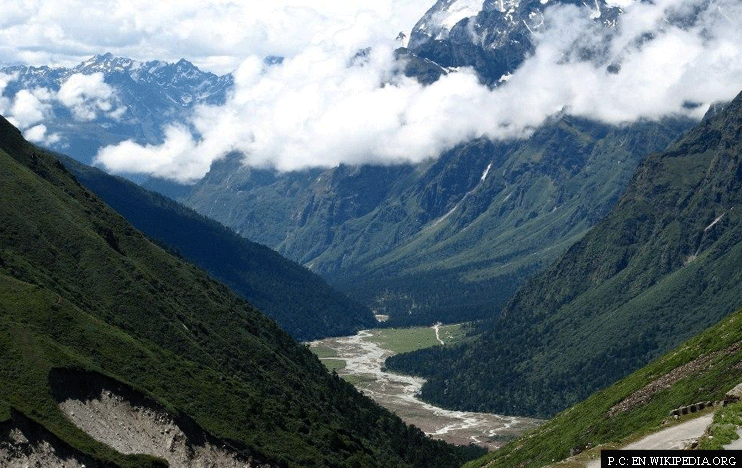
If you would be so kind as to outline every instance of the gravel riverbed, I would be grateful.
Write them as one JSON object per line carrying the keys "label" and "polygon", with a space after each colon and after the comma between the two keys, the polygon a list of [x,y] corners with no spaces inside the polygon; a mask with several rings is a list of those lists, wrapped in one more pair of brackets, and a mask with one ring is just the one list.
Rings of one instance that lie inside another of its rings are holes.
{"label": "gravel riverbed", "polygon": [[452,443],[464,445],[475,443],[491,450],[498,448],[510,440],[541,423],[540,420],[522,417],[504,416],[488,413],[478,413],[446,410],[421,401],[417,396],[424,382],[421,378],[391,373],[383,370],[384,360],[395,353],[381,347],[373,338],[373,331],[364,330],[353,336],[324,339],[310,343],[310,346],[320,346],[332,349],[339,355],[330,359],[340,359],[345,361],[345,367],[337,371],[340,376],[348,376],[362,392],[399,416],[407,423],[413,424],[432,437]]}

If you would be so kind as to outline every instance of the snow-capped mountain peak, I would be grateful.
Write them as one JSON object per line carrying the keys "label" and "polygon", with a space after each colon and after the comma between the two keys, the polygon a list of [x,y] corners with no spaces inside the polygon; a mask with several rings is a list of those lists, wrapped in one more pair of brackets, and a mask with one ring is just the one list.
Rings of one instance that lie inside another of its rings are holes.
{"label": "snow-capped mountain peak", "polygon": [[[475,17],[484,9],[485,0],[438,0],[434,6],[420,19],[413,29],[411,40],[410,47],[415,47],[422,40],[427,40],[431,39],[439,40],[446,39],[453,28],[463,20]],[[417,35],[418,39],[413,38]]]}
{"label": "snow-capped mountain peak", "polygon": [[429,60],[446,69],[469,66],[475,69],[483,81],[493,86],[502,81],[502,77],[514,71],[533,50],[533,36],[544,28],[545,20],[545,10],[555,4],[568,4],[584,6],[592,11],[591,18],[607,27],[615,28],[620,9],[602,0],[438,0],[432,8],[420,19],[411,32],[407,49],[417,57]]}
{"label": "snow-capped mountain peak", "polygon": [[459,22],[464,19],[474,17],[482,10],[483,4],[483,0],[447,0],[446,3],[448,4],[446,8],[437,12],[433,16],[433,20],[435,20],[439,26],[448,30],[452,28]]}
{"label": "snow-capped mountain peak", "polygon": [[72,69],[73,72],[87,74],[98,72],[109,73],[115,71],[123,71],[130,70],[136,62],[127,58],[117,57],[107,52],[106,54],[93,56]]}

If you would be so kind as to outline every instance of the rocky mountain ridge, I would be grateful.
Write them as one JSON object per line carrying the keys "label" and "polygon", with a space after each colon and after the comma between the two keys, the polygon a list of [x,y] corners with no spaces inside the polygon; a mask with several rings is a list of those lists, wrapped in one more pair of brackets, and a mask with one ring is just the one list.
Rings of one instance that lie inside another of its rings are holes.
{"label": "rocky mountain ridge", "polygon": [[[35,141],[51,149],[64,153],[88,165],[101,147],[129,140],[142,144],[157,144],[163,141],[165,127],[170,124],[187,124],[189,113],[198,104],[222,105],[235,81],[231,74],[220,76],[200,70],[191,63],[183,59],[174,64],[157,60],[141,62],[107,53],[92,57],[72,68],[54,67],[11,66],[0,70],[7,77],[2,96],[14,103],[21,92],[29,93],[41,101],[38,106],[44,109],[44,115],[25,123],[23,130],[28,133],[28,129],[43,125],[46,132]],[[70,79],[90,78],[97,75],[99,80],[69,87],[66,96],[59,96],[60,91]],[[85,112],[75,112],[75,106],[86,105]]]}
{"label": "rocky mountain ridge", "polygon": [[183,58],[175,64],[157,60],[143,62],[124,57],[117,57],[110,53],[100,55],[96,55],[72,68],[43,66],[39,67],[17,65],[3,68],[2,72],[9,75],[16,75],[16,79],[10,82],[6,90],[11,95],[21,89],[40,88],[59,89],[62,83],[75,74],[89,75],[95,73],[101,73],[114,84],[123,85],[124,77],[128,77],[135,85],[152,84],[162,89],[162,94],[174,102],[184,106],[192,106],[199,103],[218,104],[223,103],[226,97],[226,92],[235,84],[231,74],[219,76],[209,72],[204,72]]}
{"label": "rocky mountain ridge", "polygon": [[[559,0],[555,1],[543,0],[438,0],[415,25],[411,32],[407,48],[415,56],[430,60],[444,68],[474,67],[482,81],[490,85],[497,85],[518,67],[534,49],[534,35],[544,28],[544,10],[555,5],[587,6],[581,1]],[[614,28],[621,8],[608,5],[604,0],[594,1],[591,18],[607,28]]]}
{"label": "rocky mountain ridge", "polygon": [[605,214],[623,190],[640,159],[647,153],[661,150],[687,127],[690,121],[670,119],[660,122],[644,122],[622,128],[564,116],[538,130],[530,140],[493,142],[482,139],[463,144],[433,160],[416,165],[378,166],[344,166],[285,173],[241,166],[239,154],[213,164],[210,172],[181,200],[201,213],[215,219],[244,236],[267,245],[327,278],[331,283],[363,303],[402,322],[426,324],[441,321],[460,321],[493,316],[524,279],[545,266]]}

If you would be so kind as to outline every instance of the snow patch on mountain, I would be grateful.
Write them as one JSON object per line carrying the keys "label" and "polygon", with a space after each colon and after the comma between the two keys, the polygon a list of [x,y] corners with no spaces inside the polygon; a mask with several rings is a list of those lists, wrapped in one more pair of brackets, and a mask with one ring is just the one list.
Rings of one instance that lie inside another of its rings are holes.
{"label": "snow patch on mountain", "polygon": [[445,30],[449,30],[464,19],[474,17],[482,10],[483,4],[483,0],[454,0],[448,4],[446,8],[436,12],[433,16],[433,21],[441,28]]}
{"label": "snow patch on mountain", "polygon": [[492,162],[491,164],[490,162],[484,171],[481,177],[481,181],[484,182],[492,166]]}
{"label": "snow patch on mountain", "polygon": [[[423,36],[427,39],[444,40],[448,37],[451,30],[462,21],[467,19],[474,18],[484,9],[485,1],[481,0],[439,0],[418,22],[413,29],[413,35]],[[411,37],[413,44],[409,44],[412,47],[426,41]],[[509,3],[509,0],[497,0],[501,3],[504,2]]]}

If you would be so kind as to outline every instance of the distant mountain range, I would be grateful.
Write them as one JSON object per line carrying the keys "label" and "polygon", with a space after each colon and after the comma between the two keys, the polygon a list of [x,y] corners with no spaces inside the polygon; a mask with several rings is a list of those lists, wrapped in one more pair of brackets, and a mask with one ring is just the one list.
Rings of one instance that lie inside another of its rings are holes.
{"label": "distant mountain range", "polygon": [[701,123],[663,152],[647,156],[640,164],[627,190],[608,215],[547,269],[526,283],[511,299],[498,319],[484,325],[476,343],[455,350],[439,349],[392,357],[386,362],[389,368],[421,375],[429,379],[421,391],[425,399],[451,407],[517,414],[550,416],[620,378],[742,307],[742,269],[742,140],[742,94],[727,105],[713,107]]}
{"label": "distant mountain range", "polygon": [[129,140],[142,144],[152,144],[161,143],[164,137],[163,130],[168,123],[186,123],[190,110],[198,104],[223,104],[234,82],[232,75],[217,76],[200,70],[188,61],[182,60],[174,64],[161,61],[140,62],[107,53],[95,56],[72,68],[56,67],[11,66],[1,69],[0,73],[12,76],[3,92],[4,97],[14,99],[21,90],[47,90],[51,93],[58,93],[69,79],[76,75],[89,76],[101,73],[103,83],[113,90],[106,103],[111,108],[106,112],[95,112],[85,116],[75,115],[70,107],[74,103],[51,100],[46,115],[36,123],[46,126],[46,140],[38,142],[51,149],[59,151],[87,164],[91,163],[93,158],[101,147]]}
{"label": "distant mountain range", "polygon": [[243,166],[238,154],[213,164],[210,172],[180,201],[228,226],[245,237],[267,245],[327,278],[329,282],[376,311],[390,315],[391,324],[428,324],[437,321],[464,321],[495,315],[524,279],[545,267],[605,215],[624,190],[640,159],[648,153],[662,150],[691,123],[682,119],[640,123],[621,128],[564,116],[538,130],[530,139],[495,143],[481,139],[461,145],[433,160],[416,165],[341,167],[283,173]]}

